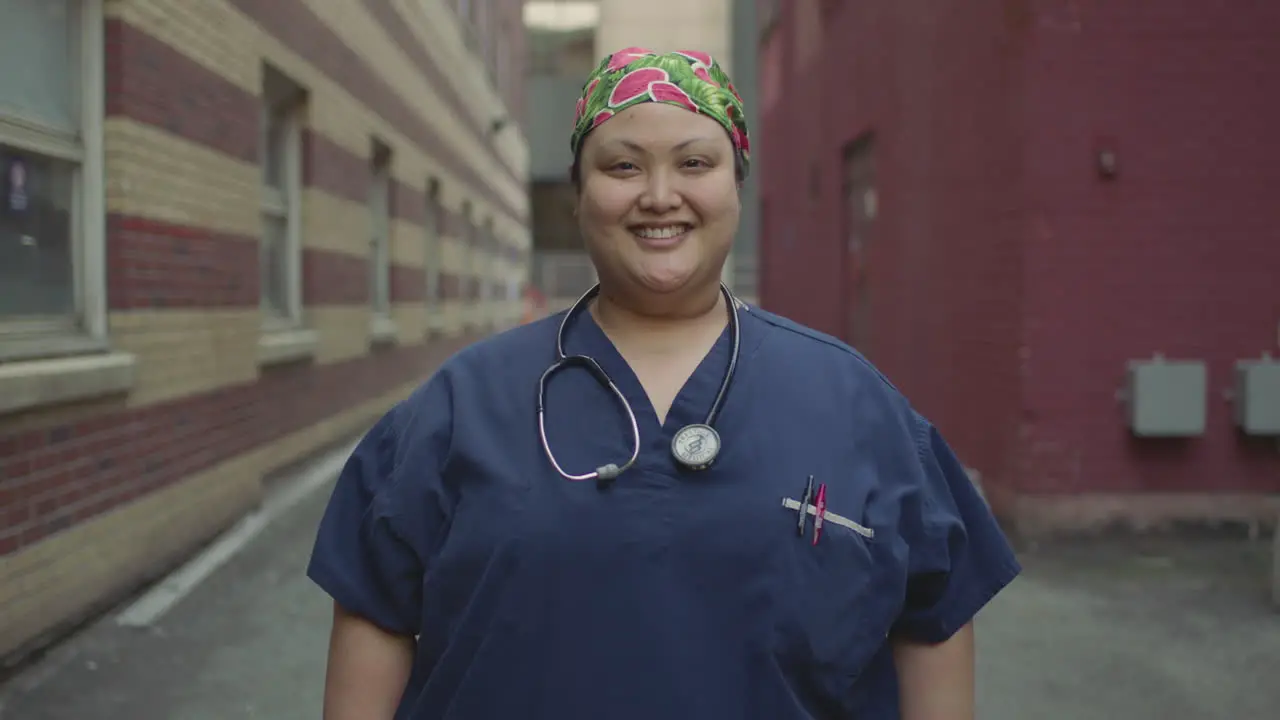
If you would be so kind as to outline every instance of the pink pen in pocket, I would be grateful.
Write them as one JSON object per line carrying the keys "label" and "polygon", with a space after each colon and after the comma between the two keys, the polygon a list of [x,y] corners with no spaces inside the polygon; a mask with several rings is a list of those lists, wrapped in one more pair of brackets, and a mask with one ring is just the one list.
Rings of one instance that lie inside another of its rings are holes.
{"label": "pink pen in pocket", "polygon": [[815,510],[814,533],[812,544],[816,545],[820,538],[822,530],[826,507],[826,483],[821,483],[818,488],[815,503]]}

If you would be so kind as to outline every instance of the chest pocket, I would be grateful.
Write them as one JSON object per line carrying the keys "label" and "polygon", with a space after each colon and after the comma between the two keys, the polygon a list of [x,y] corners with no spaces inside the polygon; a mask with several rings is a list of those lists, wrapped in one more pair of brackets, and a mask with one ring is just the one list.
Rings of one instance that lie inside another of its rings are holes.
{"label": "chest pocket", "polygon": [[[778,506],[778,614],[775,625],[775,653],[788,672],[801,681],[798,686],[815,691],[810,700],[823,706],[833,702],[837,708],[852,695],[855,681],[886,640],[886,634],[901,598],[894,582],[892,543],[874,528],[853,529],[827,518],[816,546],[813,542],[813,517],[809,515],[804,536],[797,535],[798,510]],[[864,522],[861,501],[852,501],[839,506],[828,506],[828,513],[836,513],[858,525]]]}

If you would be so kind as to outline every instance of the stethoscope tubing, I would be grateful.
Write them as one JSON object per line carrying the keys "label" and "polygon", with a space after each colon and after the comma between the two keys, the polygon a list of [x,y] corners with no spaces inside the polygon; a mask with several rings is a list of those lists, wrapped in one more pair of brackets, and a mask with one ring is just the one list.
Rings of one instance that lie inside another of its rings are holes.
{"label": "stethoscope tubing", "polygon": [[[566,355],[563,339],[570,322],[600,290],[598,282],[577,299],[562,318],[556,337],[556,360],[540,377],[536,405],[540,440],[551,464],[562,477],[570,481],[612,480],[635,464],[640,452],[641,441],[637,418],[626,397],[594,358],[583,355]],[[545,413],[546,385],[556,372],[575,365],[583,366],[605,389],[609,390],[620,404],[630,423],[633,441],[630,457],[621,465],[612,463],[601,466],[590,472],[579,474],[569,473],[559,464],[550,446],[546,431]],[[731,349],[729,361],[719,389],[705,420],[707,426],[712,427],[721,410],[735,375],[740,352],[740,330],[737,300],[722,282],[720,288],[728,307]]]}

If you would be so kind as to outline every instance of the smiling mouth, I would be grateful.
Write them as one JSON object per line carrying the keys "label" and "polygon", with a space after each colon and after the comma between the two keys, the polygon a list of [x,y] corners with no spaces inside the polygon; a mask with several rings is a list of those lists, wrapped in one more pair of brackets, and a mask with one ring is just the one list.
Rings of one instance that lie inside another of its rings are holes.
{"label": "smiling mouth", "polygon": [[658,241],[675,239],[684,235],[693,228],[687,224],[673,224],[671,225],[656,227],[632,227],[633,234],[640,238],[645,240]]}

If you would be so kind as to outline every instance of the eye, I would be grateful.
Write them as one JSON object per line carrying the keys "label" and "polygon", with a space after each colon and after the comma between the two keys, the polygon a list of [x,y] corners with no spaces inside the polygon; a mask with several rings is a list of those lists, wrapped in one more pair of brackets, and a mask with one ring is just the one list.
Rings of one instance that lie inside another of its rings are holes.
{"label": "eye", "polygon": [[705,169],[711,167],[711,164],[704,159],[700,158],[689,158],[682,163],[683,167],[691,169]]}
{"label": "eye", "polygon": [[626,161],[621,161],[611,165],[609,169],[612,171],[623,172],[629,172],[638,168],[633,163]]}

